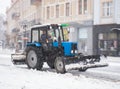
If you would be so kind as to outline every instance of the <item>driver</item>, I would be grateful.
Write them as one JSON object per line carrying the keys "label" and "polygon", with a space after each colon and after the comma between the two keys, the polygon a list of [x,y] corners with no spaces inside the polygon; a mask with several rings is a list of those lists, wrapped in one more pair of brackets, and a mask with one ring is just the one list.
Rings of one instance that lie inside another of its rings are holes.
{"label": "driver", "polygon": [[44,43],[45,42],[47,37],[46,32],[47,31],[43,31],[42,36],[41,34],[41,39]]}
{"label": "driver", "polygon": [[[41,40],[44,42],[46,42],[47,38],[47,34],[46,31],[43,31],[42,35],[41,36]],[[48,39],[52,38],[51,37],[48,33]]]}

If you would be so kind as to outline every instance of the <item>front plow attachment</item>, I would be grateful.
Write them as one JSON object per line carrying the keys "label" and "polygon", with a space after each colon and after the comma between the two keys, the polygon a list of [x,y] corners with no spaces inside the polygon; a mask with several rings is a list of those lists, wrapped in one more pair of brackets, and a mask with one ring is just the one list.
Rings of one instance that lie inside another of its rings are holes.
{"label": "front plow attachment", "polygon": [[102,57],[99,55],[84,56],[82,55],[83,56],[73,57],[58,57],[56,58],[55,67],[58,73],[65,73],[66,71],[73,70],[85,71],[90,68],[105,67],[109,65],[106,63],[106,59],[105,58],[107,57]]}
{"label": "front plow attachment", "polygon": [[93,64],[81,65],[79,64],[75,65],[77,64],[73,65],[75,64],[67,65],[66,66],[66,70],[74,70],[85,71],[90,68],[105,67],[109,65],[106,63],[95,63],[97,64]]}
{"label": "front plow attachment", "polygon": [[25,64],[26,55],[22,53],[14,53],[16,54],[11,54],[11,60],[15,66],[16,65]]}
{"label": "front plow attachment", "polygon": [[[76,59],[73,61],[74,63],[71,64],[67,63],[70,65],[66,65],[66,69],[70,70],[74,70],[85,71],[90,68],[104,67],[108,66],[108,63],[106,63],[106,56],[95,55],[91,55],[87,56],[79,55],[77,59]],[[76,60],[76,64],[75,61],[75,60]]]}

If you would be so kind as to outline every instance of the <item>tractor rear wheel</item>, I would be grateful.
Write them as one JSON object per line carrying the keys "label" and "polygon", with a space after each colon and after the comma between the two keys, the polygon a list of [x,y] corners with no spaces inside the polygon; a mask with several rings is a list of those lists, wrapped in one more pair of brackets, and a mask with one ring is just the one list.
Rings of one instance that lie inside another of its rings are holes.
{"label": "tractor rear wheel", "polygon": [[29,69],[30,68],[40,70],[41,69],[43,65],[42,54],[42,50],[40,48],[34,47],[28,47],[26,50],[27,55],[26,62],[26,63]]}
{"label": "tractor rear wheel", "polygon": [[58,73],[64,74],[66,71],[65,67],[65,63],[63,57],[56,57],[54,65],[57,72]]}

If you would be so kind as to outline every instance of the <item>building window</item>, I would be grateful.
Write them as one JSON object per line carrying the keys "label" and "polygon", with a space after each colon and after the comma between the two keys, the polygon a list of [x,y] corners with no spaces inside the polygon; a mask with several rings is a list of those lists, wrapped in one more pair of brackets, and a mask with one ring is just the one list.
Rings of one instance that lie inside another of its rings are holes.
{"label": "building window", "polygon": [[56,18],[60,17],[59,16],[59,5],[56,5]]}
{"label": "building window", "polygon": [[78,14],[82,14],[82,10],[84,14],[87,14],[87,10],[88,6],[87,7],[88,3],[87,5],[88,0],[78,0]]}
{"label": "building window", "polygon": [[82,14],[82,0],[78,0],[78,13],[81,14]]}
{"label": "building window", "polygon": [[47,7],[47,19],[51,18],[50,17],[50,7]]}
{"label": "building window", "polygon": [[84,0],[84,14],[87,14],[87,0]]}
{"label": "building window", "polygon": [[104,2],[103,5],[103,16],[112,16],[112,2]]}
{"label": "building window", "polygon": [[66,3],[66,16],[69,16],[70,10],[70,3]]}

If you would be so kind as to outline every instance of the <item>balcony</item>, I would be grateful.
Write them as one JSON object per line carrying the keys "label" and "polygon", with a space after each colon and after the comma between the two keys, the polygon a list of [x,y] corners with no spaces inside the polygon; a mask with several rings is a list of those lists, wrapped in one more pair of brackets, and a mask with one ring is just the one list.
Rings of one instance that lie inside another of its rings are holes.
{"label": "balcony", "polygon": [[42,0],[31,0],[31,5],[35,5],[36,6],[40,4]]}

